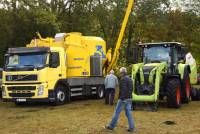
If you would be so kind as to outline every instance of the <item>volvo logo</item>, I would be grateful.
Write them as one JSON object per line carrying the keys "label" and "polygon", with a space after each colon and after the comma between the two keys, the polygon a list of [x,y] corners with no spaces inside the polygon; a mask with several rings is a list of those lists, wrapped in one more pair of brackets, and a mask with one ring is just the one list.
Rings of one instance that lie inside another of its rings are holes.
{"label": "volvo logo", "polygon": [[26,76],[18,75],[16,78],[16,80],[19,80],[24,78]]}

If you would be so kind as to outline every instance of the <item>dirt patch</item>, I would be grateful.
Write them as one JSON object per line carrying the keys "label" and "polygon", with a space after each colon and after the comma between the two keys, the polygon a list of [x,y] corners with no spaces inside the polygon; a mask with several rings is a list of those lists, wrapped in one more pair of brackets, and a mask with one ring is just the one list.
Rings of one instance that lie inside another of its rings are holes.
{"label": "dirt patch", "polygon": [[175,125],[177,123],[175,121],[171,121],[167,120],[169,121],[164,121],[163,124],[168,125]]}

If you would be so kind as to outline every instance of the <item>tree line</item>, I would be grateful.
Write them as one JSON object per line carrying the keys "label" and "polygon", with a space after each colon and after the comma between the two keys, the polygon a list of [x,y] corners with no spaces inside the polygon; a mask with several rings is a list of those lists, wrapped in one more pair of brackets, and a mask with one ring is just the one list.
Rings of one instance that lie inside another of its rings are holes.
{"label": "tree line", "polygon": [[[113,49],[117,39],[128,1],[129,0],[0,0],[0,47],[2,51],[0,53],[0,65],[3,65],[3,56],[8,47],[14,47],[25,46],[32,39],[36,36],[35,32],[40,32],[43,37],[52,36],[59,32],[70,32],[74,31],[83,33],[85,35],[100,36],[106,40],[108,48],[113,47]],[[200,47],[200,4],[199,0],[191,0],[190,3],[184,2],[179,4],[171,3],[170,0],[136,0],[134,8],[126,31],[121,54],[125,55],[127,50],[140,42],[176,41],[184,43],[193,54],[200,64],[200,53],[199,55]],[[127,59],[120,58],[123,63]]]}

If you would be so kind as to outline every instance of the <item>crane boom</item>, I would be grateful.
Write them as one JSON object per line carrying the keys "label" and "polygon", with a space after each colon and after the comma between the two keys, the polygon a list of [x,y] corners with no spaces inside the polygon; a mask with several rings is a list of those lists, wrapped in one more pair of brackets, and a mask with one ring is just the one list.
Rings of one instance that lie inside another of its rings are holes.
{"label": "crane boom", "polygon": [[130,14],[131,16],[132,9],[134,5],[134,0],[129,0],[128,5],[126,12],[121,28],[118,39],[116,45],[112,59],[107,69],[107,73],[112,69],[114,68],[118,60],[119,56],[119,50],[124,36],[125,30],[126,29],[129,18]]}

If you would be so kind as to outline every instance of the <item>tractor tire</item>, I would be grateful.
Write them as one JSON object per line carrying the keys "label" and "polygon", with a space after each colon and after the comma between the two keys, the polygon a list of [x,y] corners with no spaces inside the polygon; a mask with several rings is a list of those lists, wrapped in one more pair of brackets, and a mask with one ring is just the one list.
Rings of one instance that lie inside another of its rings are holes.
{"label": "tractor tire", "polygon": [[136,110],[136,104],[137,106],[136,102],[132,101],[132,108],[131,106],[132,111],[135,110]]}
{"label": "tractor tire", "polygon": [[158,110],[158,102],[154,102],[150,104],[151,106],[151,111],[153,112],[157,112]]}
{"label": "tractor tire", "polygon": [[182,96],[181,97],[181,102],[184,103],[189,103],[191,95],[190,94],[191,90],[190,92],[191,88],[189,74],[187,70],[185,70],[184,77],[181,83],[181,90],[182,88],[181,92]]}
{"label": "tractor tire", "polygon": [[104,86],[101,85],[97,87],[96,94],[96,98],[99,99],[103,99],[105,94],[105,90]]}
{"label": "tractor tire", "polygon": [[181,87],[180,80],[177,78],[173,78],[169,79],[166,87],[167,91],[166,90],[167,98],[167,103],[168,107],[173,108],[180,108],[181,106]]}
{"label": "tractor tire", "polygon": [[55,100],[54,105],[62,105],[66,103],[69,103],[70,101],[70,94],[69,90],[66,90],[66,87],[62,85],[58,85],[55,90]]}
{"label": "tractor tire", "polygon": [[200,101],[200,89],[197,89],[197,101]]}
{"label": "tractor tire", "polygon": [[199,94],[200,96],[198,89],[194,88],[191,88],[191,93],[190,91],[192,101],[198,101],[200,98]]}

